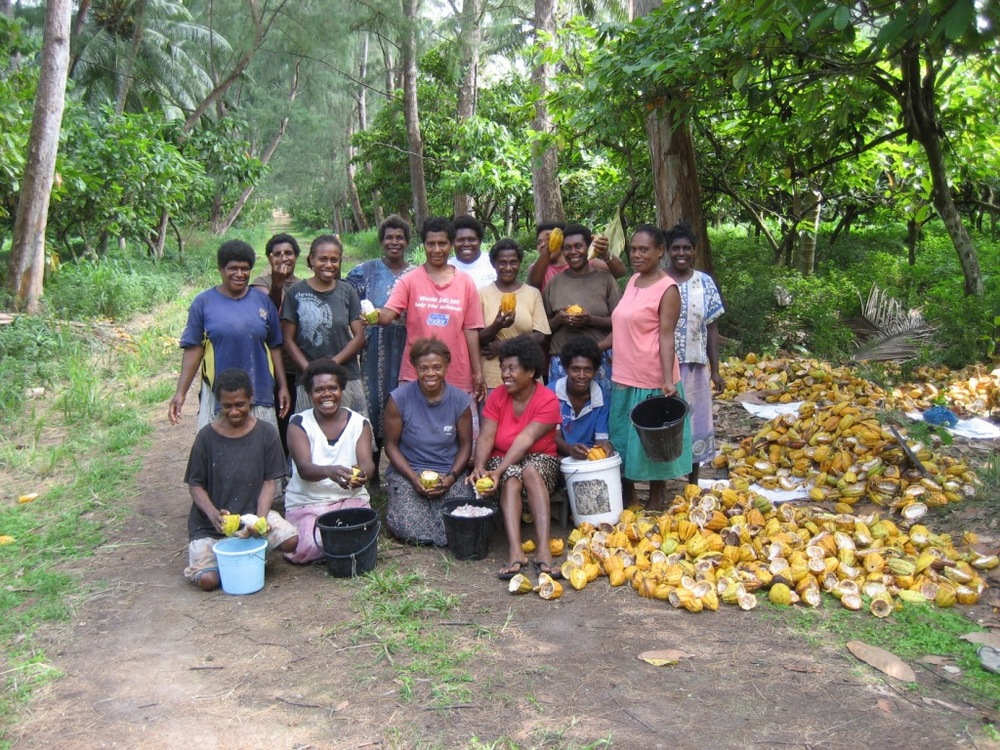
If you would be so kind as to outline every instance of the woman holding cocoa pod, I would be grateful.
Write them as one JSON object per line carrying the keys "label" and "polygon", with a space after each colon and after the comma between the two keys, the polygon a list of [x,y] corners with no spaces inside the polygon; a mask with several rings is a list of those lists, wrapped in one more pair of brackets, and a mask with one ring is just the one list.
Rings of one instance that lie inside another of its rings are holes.
{"label": "woman holding cocoa pod", "polygon": [[292,475],[285,493],[286,520],[298,528],[298,544],[294,553],[286,553],[285,558],[294,563],[306,563],[324,558],[323,549],[317,545],[314,534],[316,519],[327,512],[352,508],[370,507],[369,495],[364,485],[374,471],[372,427],[366,417],[342,405],[349,374],[343,366],[328,358],[312,361],[305,369],[302,384],[312,402],[312,407],[292,417],[289,422],[288,441],[292,464]]}
{"label": "woman holding cocoa pod", "polygon": [[558,401],[554,393],[536,381],[544,369],[544,355],[539,345],[526,335],[504,342],[499,355],[503,384],[489,395],[484,408],[482,430],[476,443],[475,464],[470,482],[474,482],[481,493],[491,496],[498,491],[508,543],[508,563],[497,574],[506,581],[522,571],[529,564],[521,547],[522,493],[526,494],[527,504],[533,516],[537,541],[535,564],[539,571],[560,578],[549,547],[550,495],[555,489],[559,474],[555,433],[561,419]]}
{"label": "woman holding cocoa pod", "polygon": [[518,276],[525,253],[514,239],[506,238],[495,243],[489,254],[490,260],[497,273],[496,281],[479,289],[484,321],[491,320],[490,324],[479,331],[479,335],[483,374],[487,389],[491,390],[502,385],[498,355],[503,342],[525,334],[542,346],[551,331],[540,293],[537,289],[518,280]]}
{"label": "woman holding cocoa pod", "polygon": [[409,356],[418,380],[402,384],[391,393],[384,410],[385,453],[389,459],[387,526],[394,536],[407,543],[443,546],[447,544],[441,509],[442,500],[473,499],[473,489],[465,481],[467,464],[472,453],[472,398],[462,390],[445,382],[452,354],[444,343],[436,339],[419,339],[411,344]]}
{"label": "woman holding cocoa pod", "polygon": [[[573,223],[565,228],[563,240],[563,253],[569,268],[550,279],[542,295],[552,334],[550,345],[551,358],[547,382],[554,382],[566,375],[559,356],[564,345],[574,336],[583,335],[599,342],[611,332],[611,315],[619,301],[619,290],[614,278],[608,271],[597,269],[590,265],[587,258],[592,236],[588,227]],[[596,382],[610,386],[611,372],[610,354],[606,353],[595,378]]]}

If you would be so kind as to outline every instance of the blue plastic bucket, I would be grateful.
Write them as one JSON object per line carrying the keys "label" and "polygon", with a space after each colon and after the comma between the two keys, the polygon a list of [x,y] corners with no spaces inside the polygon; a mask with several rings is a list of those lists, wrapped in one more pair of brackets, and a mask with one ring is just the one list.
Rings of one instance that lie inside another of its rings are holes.
{"label": "blue plastic bucket", "polygon": [[214,549],[219,567],[222,588],[225,593],[233,595],[242,595],[255,593],[263,588],[267,540],[263,538],[240,538],[234,537],[221,540],[214,545]]}

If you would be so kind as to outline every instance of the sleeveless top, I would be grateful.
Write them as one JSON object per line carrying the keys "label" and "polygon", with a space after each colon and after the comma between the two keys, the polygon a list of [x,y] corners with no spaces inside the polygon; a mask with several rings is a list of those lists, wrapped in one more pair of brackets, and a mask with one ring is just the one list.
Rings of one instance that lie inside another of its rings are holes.
{"label": "sleeveless top", "polygon": [[[336,465],[351,467],[357,463],[356,446],[367,419],[345,407],[339,407],[348,412],[349,418],[340,436],[331,444],[316,421],[312,408],[292,417],[290,425],[298,425],[305,431],[310,443],[312,463],[323,466]],[[285,508],[292,508],[308,505],[329,503],[351,498],[369,499],[369,495],[365,485],[352,489],[343,487],[328,478],[315,482],[304,480],[292,461],[292,475],[285,493]]]}
{"label": "sleeveless top", "polygon": [[428,469],[444,474],[451,470],[459,447],[457,425],[459,418],[471,405],[471,397],[458,388],[446,383],[441,400],[433,404],[428,401],[421,390],[418,382],[409,382],[394,390],[391,396],[399,411],[402,419],[402,431],[400,437],[400,449],[410,466],[417,471]]}
{"label": "sleeveless top", "polygon": [[[635,283],[639,275],[635,274],[629,281],[618,304],[612,313],[614,365],[612,381],[619,384],[644,389],[659,389],[664,382],[660,352],[659,336],[660,332],[659,307],[663,296],[669,287],[677,285],[668,274],[647,288],[638,288]],[[673,363],[672,383],[680,382],[679,362],[675,355]]]}

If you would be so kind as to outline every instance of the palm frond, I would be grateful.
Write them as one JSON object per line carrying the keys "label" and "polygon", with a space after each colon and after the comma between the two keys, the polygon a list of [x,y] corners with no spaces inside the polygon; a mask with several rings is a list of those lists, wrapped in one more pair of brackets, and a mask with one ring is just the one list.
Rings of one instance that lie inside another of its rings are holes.
{"label": "palm frond", "polygon": [[932,344],[935,329],[924,320],[919,309],[905,309],[901,303],[873,284],[866,301],[862,303],[861,321],[848,321],[848,325],[854,330],[859,349],[852,357],[855,361],[905,361],[917,357],[922,349]]}

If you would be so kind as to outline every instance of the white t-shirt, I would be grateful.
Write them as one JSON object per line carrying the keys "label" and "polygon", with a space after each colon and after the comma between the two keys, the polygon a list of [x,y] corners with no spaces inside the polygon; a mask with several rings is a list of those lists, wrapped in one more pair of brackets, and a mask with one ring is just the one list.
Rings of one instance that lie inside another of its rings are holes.
{"label": "white t-shirt", "polygon": [[476,261],[467,264],[459,260],[455,256],[449,257],[448,264],[465,273],[472,277],[477,289],[480,289],[494,282],[497,278],[497,273],[490,261],[489,255],[485,252],[481,252],[479,257]]}

